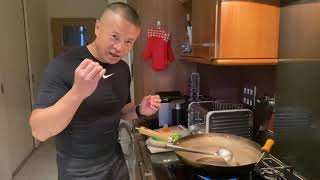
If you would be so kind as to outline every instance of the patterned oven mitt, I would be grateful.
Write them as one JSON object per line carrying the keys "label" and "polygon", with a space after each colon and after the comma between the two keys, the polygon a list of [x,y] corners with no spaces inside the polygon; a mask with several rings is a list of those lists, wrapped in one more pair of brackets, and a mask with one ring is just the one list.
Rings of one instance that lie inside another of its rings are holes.
{"label": "patterned oven mitt", "polygon": [[170,61],[174,61],[174,56],[170,43],[170,36],[169,32],[166,31],[161,29],[156,28],[154,29],[149,29],[147,35],[148,39],[147,44],[147,48],[145,49],[143,57],[144,57],[144,60],[148,60],[151,56],[152,60],[152,67],[153,69],[158,71],[166,69],[168,66],[168,60]]}

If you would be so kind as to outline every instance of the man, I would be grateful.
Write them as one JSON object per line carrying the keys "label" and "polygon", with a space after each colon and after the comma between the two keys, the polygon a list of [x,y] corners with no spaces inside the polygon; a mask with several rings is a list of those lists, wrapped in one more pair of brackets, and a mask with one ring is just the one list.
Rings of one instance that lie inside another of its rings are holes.
{"label": "man", "polygon": [[[122,2],[108,5],[96,23],[95,29],[96,39],[86,47],[74,49],[55,58],[47,67],[40,92],[31,115],[30,120],[33,136],[42,142],[55,135],[57,154],[58,180],[107,180],[120,180],[129,179],[128,172],[121,148],[117,140],[119,119],[137,119],[137,114],[147,116],[154,114],[160,108],[160,99],[158,95],[144,97],[139,106],[134,106],[130,98],[130,73],[127,64],[121,60],[130,50],[140,33],[140,21],[136,12],[130,7]],[[105,80],[102,76],[108,74],[114,74]]]}

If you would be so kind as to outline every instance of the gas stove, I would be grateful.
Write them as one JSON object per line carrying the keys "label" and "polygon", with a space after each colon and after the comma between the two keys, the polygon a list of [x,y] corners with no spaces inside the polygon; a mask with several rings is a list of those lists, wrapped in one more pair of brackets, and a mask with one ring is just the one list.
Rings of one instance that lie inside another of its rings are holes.
{"label": "gas stove", "polygon": [[255,173],[262,177],[263,179],[276,180],[304,180],[305,178],[300,175],[295,171],[293,166],[287,166],[284,164],[279,160],[273,156],[271,155],[267,155],[267,156],[263,158],[263,159],[255,169]]}
{"label": "gas stove", "polygon": [[[187,166],[182,163],[177,159],[173,158],[173,155],[169,155],[170,159],[163,159],[163,164],[161,164],[161,158],[157,157],[152,157],[158,155],[156,154],[151,155],[151,161],[158,161],[153,163],[154,165],[153,167],[156,179],[181,180],[305,180],[305,178],[300,175],[296,172],[292,166],[287,166],[279,160],[273,156],[269,154],[264,157],[261,162],[257,165],[253,171],[246,174],[237,175],[237,176],[230,175],[222,177],[211,174],[205,174]],[[161,156],[162,158],[167,157],[163,153]]]}

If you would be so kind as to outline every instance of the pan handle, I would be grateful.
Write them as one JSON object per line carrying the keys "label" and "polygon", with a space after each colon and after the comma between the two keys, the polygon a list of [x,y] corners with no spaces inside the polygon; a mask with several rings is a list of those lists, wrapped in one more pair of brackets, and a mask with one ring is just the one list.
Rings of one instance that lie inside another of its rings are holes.
{"label": "pan handle", "polygon": [[272,139],[267,139],[266,143],[265,144],[261,149],[262,153],[263,152],[259,159],[255,165],[255,166],[260,163],[260,162],[264,156],[266,154],[264,153],[269,153],[272,146],[273,146],[274,142],[274,140]]}
{"label": "pan handle", "polygon": [[262,153],[263,152],[269,153],[272,146],[273,146],[274,142],[274,140],[270,139],[268,139],[265,144],[261,149]]}
{"label": "pan handle", "polygon": [[149,129],[145,127],[141,126],[142,127],[136,128],[140,134],[146,135],[146,136],[158,138],[166,142],[173,142],[173,138],[167,135],[162,134],[156,131]]}

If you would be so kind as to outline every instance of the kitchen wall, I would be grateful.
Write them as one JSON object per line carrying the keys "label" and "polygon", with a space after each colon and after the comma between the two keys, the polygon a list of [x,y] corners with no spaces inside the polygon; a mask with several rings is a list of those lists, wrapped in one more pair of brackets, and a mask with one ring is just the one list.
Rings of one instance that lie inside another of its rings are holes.
{"label": "kitchen wall", "polygon": [[239,103],[240,101],[242,91],[241,91],[244,86],[249,84],[256,85],[257,89],[257,97],[265,95],[269,96],[273,96],[276,90],[275,83],[277,71],[276,70],[276,66],[244,66],[224,67],[204,65],[198,64],[198,71],[200,74],[200,93],[206,95],[219,99],[225,100],[231,102]]}
{"label": "kitchen wall", "polygon": [[[179,50],[181,43],[185,36],[184,24],[186,15],[186,10],[180,5],[178,0],[147,0],[149,1],[141,0],[137,0],[137,8],[141,18],[142,24],[142,32],[140,38],[137,40],[137,44],[135,56],[135,64],[134,69],[136,77],[135,78],[135,84],[137,88],[135,96],[139,100],[145,95],[154,93],[160,91],[166,91],[179,90],[185,93],[190,72],[196,71],[196,64],[193,64],[180,61]],[[168,68],[162,71],[154,71],[151,66],[151,58],[144,62],[143,57],[143,53],[147,45],[147,30],[156,26],[158,19],[161,23],[161,27],[167,30],[171,33],[171,44],[175,57],[175,62],[169,62]]]}

